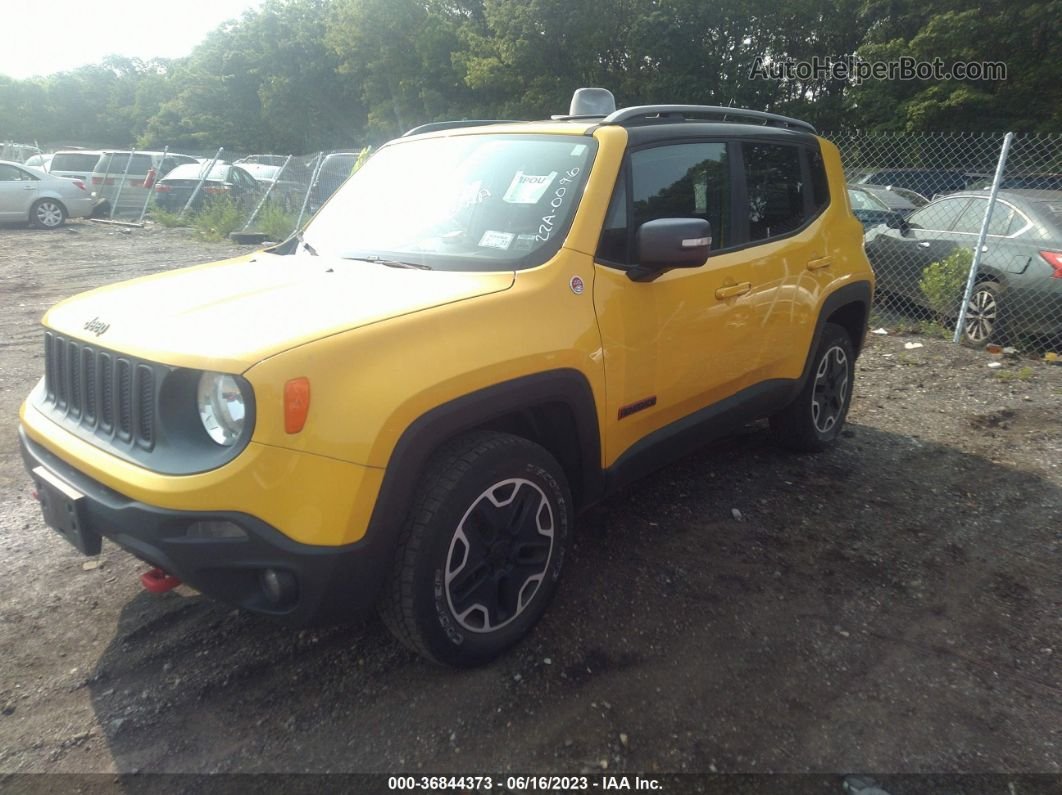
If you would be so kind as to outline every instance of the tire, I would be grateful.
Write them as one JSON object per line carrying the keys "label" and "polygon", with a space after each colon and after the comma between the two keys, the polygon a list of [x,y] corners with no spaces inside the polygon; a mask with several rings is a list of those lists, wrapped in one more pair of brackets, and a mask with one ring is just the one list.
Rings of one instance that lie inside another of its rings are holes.
{"label": "tire", "polygon": [[983,347],[986,343],[1001,340],[1003,335],[1001,288],[996,281],[984,281],[975,285],[967,310],[963,325],[962,341],[966,344],[978,348]]}
{"label": "tire", "polygon": [[67,216],[66,208],[57,200],[48,198],[37,200],[32,206],[29,215],[31,225],[46,229],[54,229],[62,226]]}
{"label": "tire", "polygon": [[826,323],[812,360],[812,367],[806,382],[797,397],[788,405],[770,418],[770,426],[779,444],[799,452],[818,452],[829,446],[840,434],[851,402],[855,356],[851,340],[846,330],[839,325]]}
{"label": "tire", "polygon": [[571,496],[561,467],[545,449],[520,437],[494,432],[473,432],[448,443],[432,457],[400,536],[392,577],[378,607],[385,624],[402,643],[433,662],[465,668],[487,662],[518,642],[542,616],[555,590],[565,556],[573,516]]}

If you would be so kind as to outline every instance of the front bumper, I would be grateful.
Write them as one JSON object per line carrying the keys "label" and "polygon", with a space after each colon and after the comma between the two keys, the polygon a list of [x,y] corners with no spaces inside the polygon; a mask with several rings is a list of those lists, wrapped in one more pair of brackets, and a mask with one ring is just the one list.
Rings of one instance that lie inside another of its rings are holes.
{"label": "front bumper", "polygon": [[[370,611],[391,568],[392,545],[382,533],[368,534],[356,543],[340,546],[321,546],[298,543],[265,522],[249,514],[233,511],[203,512],[160,508],[130,499],[77,470],[33,440],[20,427],[19,432],[23,459],[31,475],[38,466],[83,494],[81,518],[87,530],[101,535],[149,564],[159,567],[212,598],[297,625],[333,623],[354,619]],[[261,581],[265,569],[288,573],[296,585],[290,599],[278,605],[270,601]],[[231,522],[243,531],[244,538],[203,538],[189,535],[189,528],[200,522]]]}

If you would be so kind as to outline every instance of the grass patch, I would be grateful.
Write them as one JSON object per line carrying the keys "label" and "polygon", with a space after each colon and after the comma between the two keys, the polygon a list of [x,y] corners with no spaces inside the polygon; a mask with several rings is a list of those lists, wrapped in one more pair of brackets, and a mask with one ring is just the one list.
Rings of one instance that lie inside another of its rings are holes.
{"label": "grass patch", "polygon": [[1024,366],[1017,371],[1007,370],[999,370],[996,374],[996,378],[1003,382],[1011,382],[1018,381],[1027,382],[1033,379],[1035,373],[1032,367],[1028,366]]}
{"label": "grass patch", "polygon": [[237,203],[227,196],[223,196],[206,201],[203,206],[192,218],[192,224],[198,237],[204,241],[217,242],[227,239],[230,234],[242,226],[245,218],[245,212]]}
{"label": "grass patch", "polygon": [[153,221],[166,228],[185,227],[191,224],[189,216],[180,217],[178,213],[169,211],[158,207],[153,207],[150,211],[150,216]]}
{"label": "grass patch", "polygon": [[285,240],[294,231],[297,218],[296,213],[285,210],[279,202],[269,200],[262,208],[252,227],[252,228],[265,234],[268,240],[279,241]]}

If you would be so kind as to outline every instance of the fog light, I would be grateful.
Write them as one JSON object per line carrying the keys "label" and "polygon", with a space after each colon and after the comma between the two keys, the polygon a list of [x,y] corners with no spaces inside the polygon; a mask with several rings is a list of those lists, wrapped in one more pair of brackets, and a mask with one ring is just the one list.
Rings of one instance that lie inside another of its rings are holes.
{"label": "fog light", "polygon": [[193,523],[187,528],[186,535],[191,538],[241,540],[248,538],[246,532],[236,524],[228,521],[221,521],[207,520]]}
{"label": "fog light", "polygon": [[262,571],[260,575],[260,583],[265,596],[273,607],[285,607],[294,602],[297,596],[297,585],[294,575],[288,571],[269,568]]}

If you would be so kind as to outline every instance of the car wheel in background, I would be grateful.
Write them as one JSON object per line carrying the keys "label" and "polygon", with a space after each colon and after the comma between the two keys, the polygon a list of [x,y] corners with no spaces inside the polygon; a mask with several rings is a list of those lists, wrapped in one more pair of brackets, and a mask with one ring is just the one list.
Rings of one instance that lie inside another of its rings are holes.
{"label": "car wheel in background", "polygon": [[1001,286],[995,281],[985,281],[976,285],[967,306],[963,327],[963,342],[978,348],[991,341],[1000,339],[1002,335],[1001,296]]}
{"label": "car wheel in background", "polygon": [[30,213],[30,221],[31,225],[47,229],[54,229],[62,225],[66,218],[67,213],[63,205],[58,200],[46,198],[39,200],[33,204]]}

